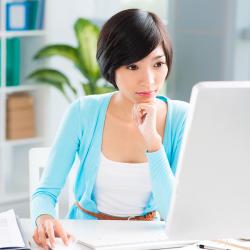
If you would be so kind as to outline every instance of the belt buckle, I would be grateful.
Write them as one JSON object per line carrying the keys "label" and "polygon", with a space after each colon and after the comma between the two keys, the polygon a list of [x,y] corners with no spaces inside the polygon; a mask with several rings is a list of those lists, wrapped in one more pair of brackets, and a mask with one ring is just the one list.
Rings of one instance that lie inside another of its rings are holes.
{"label": "belt buckle", "polygon": [[129,216],[127,219],[128,221],[135,218],[137,216]]}

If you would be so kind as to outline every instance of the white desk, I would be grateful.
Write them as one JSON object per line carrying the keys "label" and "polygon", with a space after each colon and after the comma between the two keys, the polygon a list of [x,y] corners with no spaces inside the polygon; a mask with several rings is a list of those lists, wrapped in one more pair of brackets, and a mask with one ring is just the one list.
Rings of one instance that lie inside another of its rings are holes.
{"label": "white desk", "polygon": [[[87,237],[88,239],[92,238],[94,242],[99,237],[105,237],[109,242],[109,239],[113,239],[115,235],[121,238],[123,234],[134,236],[132,237],[137,237],[137,233],[140,240],[143,236],[143,239],[147,239],[147,237],[154,235],[164,234],[164,222],[156,221],[149,222],[141,221],[107,221],[85,220],[62,220],[62,224],[67,231],[72,234],[78,239],[84,240],[84,237]],[[32,225],[30,219],[21,219],[21,223],[24,231],[25,237],[29,240],[31,240],[33,234],[33,230]],[[84,250],[85,248],[77,243],[77,250]],[[106,235],[103,235],[103,232],[106,232]],[[194,246],[193,249],[198,250]],[[34,249],[40,249],[39,247]]]}

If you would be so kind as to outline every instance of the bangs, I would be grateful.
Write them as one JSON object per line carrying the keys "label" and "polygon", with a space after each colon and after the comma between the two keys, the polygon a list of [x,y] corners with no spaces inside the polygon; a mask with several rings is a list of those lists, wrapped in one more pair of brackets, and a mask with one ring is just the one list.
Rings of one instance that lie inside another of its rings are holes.
{"label": "bangs", "polygon": [[[118,42],[117,41],[117,46],[115,50],[119,48],[119,52],[118,56],[123,59],[123,64],[119,66],[131,64],[138,61],[142,59],[152,52],[162,41],[162,37],[157,27],[154,22],[152,17],[150,15],[146,15],[142,12],[143,13],[139,13],[137,17],[132,16],[130,21],[128,19],[121,31],[124,35],[123,38]],[[132,34],[129,36],[125,35],[127,33],[132,31]],[[131,28],[131,23],[133,25]]]}

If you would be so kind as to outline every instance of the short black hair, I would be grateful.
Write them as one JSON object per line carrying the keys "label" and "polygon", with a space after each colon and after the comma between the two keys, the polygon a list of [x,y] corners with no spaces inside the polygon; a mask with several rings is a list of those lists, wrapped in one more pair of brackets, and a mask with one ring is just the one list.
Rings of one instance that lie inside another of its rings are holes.
{"label": "short black hair", "polygon": [[120,12],[111,17],[103,26],[101,30],[97,45],[97,52],[96,57],[103,77],[117,88],[115,81],[115,70],[122,66],[128,65],[142,59],[152,52],[161,43],[166,57],[166,62],[168,69],[167,78],[171,70],[173,54],[171,42],[163,22],[156,14],[139,9],[128,9]]}

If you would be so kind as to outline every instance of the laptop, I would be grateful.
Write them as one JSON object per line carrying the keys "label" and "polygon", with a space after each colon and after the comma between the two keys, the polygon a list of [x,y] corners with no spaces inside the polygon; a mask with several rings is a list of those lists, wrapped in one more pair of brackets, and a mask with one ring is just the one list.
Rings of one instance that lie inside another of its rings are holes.
{"label": "laptop", "polygon": [[209,239],[250,237],[250,82],[203,82],[193,86],[190,102],[190,109],[187,120],[176,175],[176,184],[166,225],[164,222],[115,221],[85,221],[84,229],[79,234],[77,242],[88,249],[157,249],[178,248],[193,243],[197,240]]}

